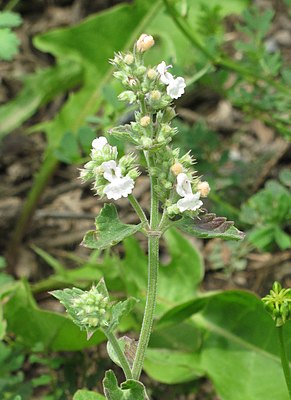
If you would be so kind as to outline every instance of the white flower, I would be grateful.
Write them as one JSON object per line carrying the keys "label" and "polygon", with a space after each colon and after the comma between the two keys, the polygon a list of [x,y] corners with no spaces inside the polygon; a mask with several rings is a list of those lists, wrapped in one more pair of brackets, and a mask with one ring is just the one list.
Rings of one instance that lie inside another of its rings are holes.
{"label": "white flower", "polygon": [[185,173],[180,173],[177,177],[177,185],[176,190],[178,194],[183,198],[179,200],[178,200],[177,204],[176,204],[180,212],[185,212],[183,211],[190,210],[195,211],[200,208],[203,204],[201,200],[200,199],[200,192],[193,194],[192,190],[191,183],[188,177]]}
{"label": "white flower", "polygon": [[192,194],[192,190],[190,181],[188,177],[185,173],[181,173],[177,175],[177,185],[176,190],[178,194],[182,197],[184,197],[190,194]]}
{"label": "white flower", "polygon": [[108,143],[106,138],[103,136],[97,138],[92,141],[92,147],[93,149],[98,151],[102,151],[103,147]]}
{"label": "white flower", "polygon": [[172,74],[166,71],[170,68],[172,68],[172,65],[170,65],[166,66],[166,64],[163,60],[157,67],[157,70],[160,75],[160,78],[161,82],[167,85],[174,79]]}
{"label": "white flower", "polygon": [[176,99],[180,97],[181,97],[182,94],[184,94],[184,90],[186,86],[186,84],[184,78],[181,77],[177,77],[169,82],[167,89],[167,93],[171,98]]}
{"label": "white flower", "polygon": [[120,166],[119,168],[114,160],[111,160],[107,162],[103,162],[101,166],[104,172],[103,177],[111,183],[105,186],[104,191],[108,199],[112,199],[116,200],[122,197],[127,197],[132,191],[134,187],[134,183],[133,179],[128,176],[123,177],[121,171]]}
{"label": "white flower", "polygon": [[187,210],[195,211],[200,208],[203,204],[201,200],[199,200],[200,196],[200,192],[196,192],[198,193],[187,195],[181,199],[177,202],[177,206],[180,212],[183,212]]}

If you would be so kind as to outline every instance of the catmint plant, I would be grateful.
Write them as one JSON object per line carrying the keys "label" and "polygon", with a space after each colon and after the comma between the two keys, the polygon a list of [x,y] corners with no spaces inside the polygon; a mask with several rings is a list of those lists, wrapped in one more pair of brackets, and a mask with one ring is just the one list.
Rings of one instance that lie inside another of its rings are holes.
{"label": "catmint plant", "polygon": [[[182,154],[179,148],[174,148],[171,144],[173,136],[178,133],[172,122],[176,115],[173,100],[183,96],[186,87],[185,78],[171,74],[172,65],[167,65],[163,60],[156,66],[145,66],[144,55],[155,44],[152,35],[142,34],[135,44],[132,52],[114,54],[114,58],[110,61],[114,68],[114,77],[121,82],[125,90],[118,96],[120,100],[135,106],[135,119],[129,124],[118,126],[111,129],[106,137],[101,136],[93,140],[90,160],[79,173],[82,181],[92,181],[92,188],[95,194],[109,201],[127,197],[141,222],[136,225],[122,223],[118,217],[117,209],[113,203],[107,202],[96,219],[96,229],[88,232],[81,243],[88,248],[101,250],[116,244],[125,238],[139,231],[148,238],[148,285],[144,315],[138,342],[125,338],[116,339],[116,331],[121,317],[130,311],[138,299],[130,298],[122,302],[114,303],[110,299],[103,279],[87,292],[76,288],[55,291],[51,293],[60,300],[75,323],[91,337],[97,329],[101,329],[108,338],[108,351],[110,356],[123,370],[126,381],[119,387],[113,371],[107,372],[103,384],[106,397],[113,400],[124,399],[140,400],[149,398],[143,384],[139,381],[153,325],[158,285],[159,253],[160,238],[167,229],[173,226],[196,237],[207,238],[217,237],[238,240],[244,235],[234,227],[233,223],[206,211],[203,202],[210,192],[210,186],[206,181],[202,181],[193,168],[195,160],[190,153]],[[133,193],[140,173],[138,165],[138,151],[143,152],[151,187],[151,198],[149,216],[143,209]],[[131,144],[135,148],[135,152],[119,157],[117,147],[110,145],[110,135]]]}
{"label": "catmint plant", "polygon": [[274,282],[269,294],[262,299],[266,309],[270,314],[275,323],[277,333],[279,342],[282,367],[289,394],[291,400],[291,372],[287,355],[283,330],[286,322],[291,319],[291,288],[286,288],[288,289],[283,288],[279,282]]}

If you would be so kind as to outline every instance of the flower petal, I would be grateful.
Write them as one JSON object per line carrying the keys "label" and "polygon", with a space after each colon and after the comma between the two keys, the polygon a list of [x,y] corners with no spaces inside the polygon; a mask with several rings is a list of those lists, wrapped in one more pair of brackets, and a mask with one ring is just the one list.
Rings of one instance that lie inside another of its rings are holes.
{"label": "flower petal", "polygon": [[104,194],[106,194],[107,198],[116,200],[121,198],[122,197],[126,197],[130,194],[131,194],[134,187],[134,180],[127,176],[125,177],[117,178],[115,179],[104,188]]}
{"label": "flower petal", "polygon": [[[177,202],[177,206],[180,212],[183,212],[187,210],[195,211],[200,208],[203,204],[201,200],[199,200],[200,194],[198,191],[197,193],[188,195],[184,197]],[[198,192],[198,196],[197,194]]]}
{"label": "flower petal", "polygon": [[93,149],[101,151],[106,144],[108,143],[106,138],[103,136],[101,136],[97,138],[92,141],[92,147]]}

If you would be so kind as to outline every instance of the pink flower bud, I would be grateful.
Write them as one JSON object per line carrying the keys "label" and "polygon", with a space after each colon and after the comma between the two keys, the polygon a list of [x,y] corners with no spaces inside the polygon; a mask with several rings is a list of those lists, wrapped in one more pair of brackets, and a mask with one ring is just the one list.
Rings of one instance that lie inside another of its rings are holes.
{"label": "pink flower bud", "polygon": [[136,43],[136,48],[138,52],[144,52],[151,48],[154,44],[155,43],[153,37],[150,35],[146,34],[142,34],[139,38]]}

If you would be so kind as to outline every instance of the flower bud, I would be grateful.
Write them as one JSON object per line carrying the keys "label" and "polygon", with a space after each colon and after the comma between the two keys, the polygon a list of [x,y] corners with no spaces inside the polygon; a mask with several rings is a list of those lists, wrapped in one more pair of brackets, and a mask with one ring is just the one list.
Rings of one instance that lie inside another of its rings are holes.
{"label": "flower bud", "polygon": [[161,92],[157,90],[154,90],[150,92],[150,99],[154,101],[156,101],[160,100],[161,96]]}
{"label": "flower bud", "polygon": [[157,72],[153,69],[149,69],[147,73],[147,77],[151,80],[154,80],[157,76]]}
{"label": "flower bud", "polygon": [[130,65],[134,62],[134,56],[130,53],[128,55],[127,53],[124,57],[124,60],[125,64]]}
{"label": "flower bud", "polygon": [[152,139],[151,139],[147,137],[143,137],[141,141],[143,146],[146,147],[150,147],[152,144]]}
{"label": "flower bud", "polygon": [[208,182],[204,181],[205,182],[200,182],[197,187],[197,188],[200,193],[201,197],[207,197],[210,192],[211,188],[210,190],[210,184],[209,186]]}
{"label": "flower bud", "polygon": [[123,92],[118,96],[119,100],[124,101],[130,102],[128,103],[131,104],[136,101],[136,94],[135,96],[134,92],[130,91],[125,91]]}
{"label": "flower bud", "polygon": [[140,77],[145,74],[146,70],[146,67],[144,66],[139,66],[136,70],[135,72],[138,77]]}
{"label": "flower bud", "polygon": [[174,204],[172,205],[167,207],[167,213],[171,216],[173,216],[179,214],[180,212],[176,204]]}
{"label": "flower bud", "polygon": [[146,116],[148,115],[145,116],[140,119],[140,124],[142,127],[146,127],[150,124],[151,120],[150,116]]}
{"label": "flower bud", "polygon": [[142,34],[139,38],[136,43],[136,48],[138,52],[144,52],[151,48],[154,44],[155,43],[153,37],[150,35],[146,34]]}
{"label": "flower bud", "polygon": [[176,164],[172,165],[171,170],[172,173],[176,176],[177,176],[184,171],[183,165],[180,163],[174,163]]}

